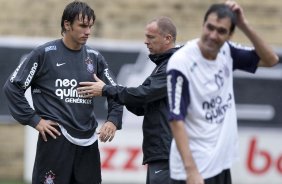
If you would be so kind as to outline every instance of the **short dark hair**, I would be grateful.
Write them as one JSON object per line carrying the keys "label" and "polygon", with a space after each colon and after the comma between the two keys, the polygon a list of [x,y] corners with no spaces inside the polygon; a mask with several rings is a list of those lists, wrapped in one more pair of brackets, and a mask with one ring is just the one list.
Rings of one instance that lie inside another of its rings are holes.
{"label": "short dark hair", "polygon": [[64,21],[66,20],[73,24],[74,21],[76,17],[78,17],[79,14],[82,14],[82,19],[85,20],[83,19],[87,16],[89,22],[92,18],[94,22],[96,18],[93,8],[92,10],[89,5],[83,2],[77,1],[73,1],[66,6],[62,15],[61,22],[61,34],[62,34],[66,31],[64,25]]}
{"label": "short dark hair", "polygon": [[177,31],[176,32],[176,27],[173,22],[169,17],[164,16],[160,16],[160,17],[154,19],[150,21],[150,23],[152,22],[156,22],[160,32],[162,33],[160,34],[170,34],[172,37],[174,42],[176,41]]}
{"label": "short dark hair", "polygon": [[208,16],[212,13],[216,13],[219,19],[226,18],[226,17],[230,18],[231,21],[230,34],[234,32],[237,22],[237,17],[235,13],[229,7],[223,3],[219,3],[221,4],[214,4],[210,6],[206,13],[204,17],[204,24],[207,20]]}

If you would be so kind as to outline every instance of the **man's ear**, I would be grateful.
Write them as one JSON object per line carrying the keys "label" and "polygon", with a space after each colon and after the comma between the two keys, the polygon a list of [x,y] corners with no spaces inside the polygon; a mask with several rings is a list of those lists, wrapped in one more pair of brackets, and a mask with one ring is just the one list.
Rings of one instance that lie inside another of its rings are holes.
{"label": "man's ear", "polygon": [[168,33],[165,37],[166,43],[167,44],[171,43],[172,41],[172,36],[169,34]]}
{"label": "man's ear", "polygon": [[234,34],[235,30],[234,31],[229,33],[229,39],[227,40],[231,40]]}
{"label": "man's ear", "polygon": [[65,30],[69,31],[71,28],[70,22],[66,20],[65,19],[64,24]]}

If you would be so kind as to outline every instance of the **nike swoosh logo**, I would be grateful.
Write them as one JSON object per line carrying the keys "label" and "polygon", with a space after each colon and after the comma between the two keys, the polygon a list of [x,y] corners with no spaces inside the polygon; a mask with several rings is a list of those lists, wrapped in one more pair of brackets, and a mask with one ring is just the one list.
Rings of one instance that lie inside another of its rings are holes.
{"label": "nike swoosh logo", "polygon": [[57,63],[56,66],[58,67],[63,65],[67,63]]}
{"label": "nike swoosh logo", "polygon": [[163,170],[158,170],[154,172],[156,173],[155,174],[159,173]]}

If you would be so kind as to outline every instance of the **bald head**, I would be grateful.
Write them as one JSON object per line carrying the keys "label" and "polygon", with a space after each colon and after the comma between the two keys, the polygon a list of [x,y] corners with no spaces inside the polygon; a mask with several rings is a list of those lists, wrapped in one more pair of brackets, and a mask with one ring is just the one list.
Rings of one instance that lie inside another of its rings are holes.
{"label": "bald head", "polygon": [[170,34],[172,37],[175,44],[177,33],[176,28],[174,24],[170,18],[169,17],[161,16],[163,17],[159,17],[154,19],[150,21],[150,23],[155,22],[156,22],[159,29],[160,33],[164,35],[166,34]]}
{"label": "bald head", "polygon": [[167,17],[159,17],[152,20],[147,24],[145,32],[145,38],[146,36],[145,42],[151,54],[159,54],[163,53],[172,48],[175,46],[176,38],[176,28],[171,19]]}

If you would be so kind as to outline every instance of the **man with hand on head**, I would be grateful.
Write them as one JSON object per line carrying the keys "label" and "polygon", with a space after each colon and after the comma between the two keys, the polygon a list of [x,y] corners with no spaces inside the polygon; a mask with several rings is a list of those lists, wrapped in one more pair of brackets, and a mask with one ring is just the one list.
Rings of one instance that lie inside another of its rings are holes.
{"label": "man with hand on head", "polygon": [[[85,45],[89,37],[95,21],[95,15],[93,10],[85,3],[78,1],[73,1],[66,6],[61,19],[61,31],[63,38],[46,43],[36,48],[24,58],[4,86],[4,91],[7,97],[12,116],[19,122],[24,125],[28,125],[36,129],[39,133],[36,154],[32,179],[33,184],[45,183],[68,184],[101,184],[101,172],[100,155],[98,147],[98,137],[95,132],[98,125],[94,112],[94,105],[95,101],[91,98],[83,98],[78,94],[76,89],[81,81],[93,81],[93,75],[94,73],[109,85],[116,85],[112,79],[114,78],[108,68],[106,61],[100,53]],[[99,137],[102,142],[110,141],[113,139],[116,129],[121,129],[123,107],[108,97],[108,116],[106,121],[101,128]],[[24,93],[30,86],[33,100],[34,110],[30,107]]]}
{"label": "man with hand on head", "polygon": [[[244,15],[242,8],[234,1],[227,1],[223,4],[212,4],[205,14],[201,35],[200,38],[188,42],[170,58],[167,68],[168,95],[170,110],[169,118],[173,136],[170,157],[171,184],[232,184],[231,178],[230,169],[234,160],[237,158],[238,141],[237,128],[237,121],[233,87],[233,70],[239,69],[248,72],[254,73],[258,66],[266,67],[270,67],[274,65],[278,62],[278,57],[268,45],[259,37],[255,31],[249,24]],[[254,48],[249,48],[240,46],[229,41],[234,32],[235,26],[239,28],[253,44]]]}
{"label": "man with hand on head", "polygon": [[169,153],[172,135],[168,122],[168,112],[166,78],[166,68],[168,60],[178,48],[175,48],[176,34],[176,29],[170,18],[166,17],[160,17],[155,19],[154,19],[147,24],[145,30],[145,42],[150,53],[149,57],[156,65],[150,76],[140,85],[137,87],[129,87],[105,85],[105,83],[95,76],[96,82],[82,82],[79,84],[83,87],[78,88],[79,94],[86,96],[84,97],[103,96],[111,97],[119,103],[125,105],[127,109],[136,115],[144,117],[142,129],[143,129],[143,144],[142,148],[144,157],[143,158],[143,164],[148,164],[146,184],[169,184]]}

